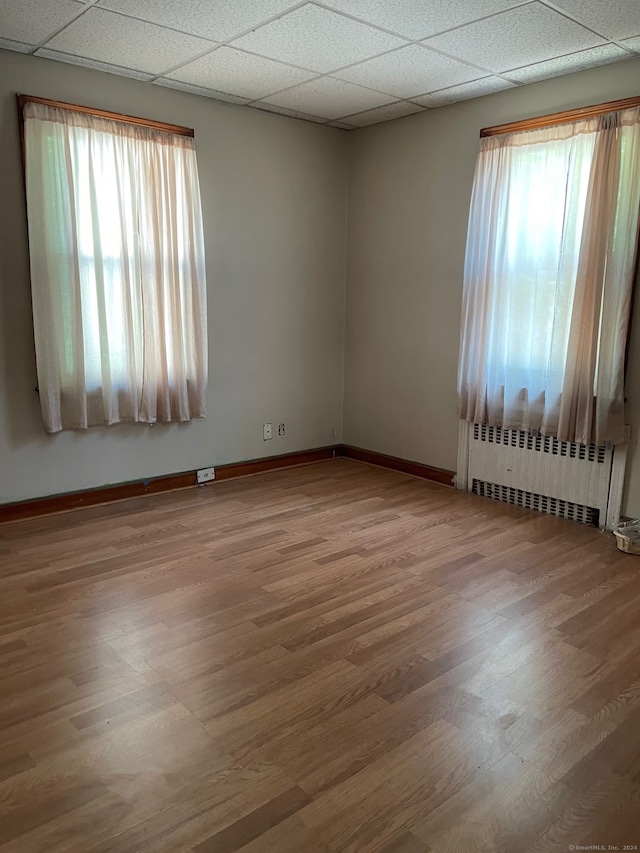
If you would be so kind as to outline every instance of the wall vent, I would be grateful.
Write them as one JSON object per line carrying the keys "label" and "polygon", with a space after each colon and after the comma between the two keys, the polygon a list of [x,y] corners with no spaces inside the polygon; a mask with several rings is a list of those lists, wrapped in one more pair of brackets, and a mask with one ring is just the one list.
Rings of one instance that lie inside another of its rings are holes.
{"label": "wall vent", "polygon": [[538,434],[528,433],[513,429],[504,429],[500,427],[473,424],[474,440],[517,447],[544,453],[583,460],[594,461],[600,464],[604,464],[606,460],[606,446],[583,445],[572,442],[558,440],[557,438]]}
{"label": "wall vent", "polygon": [[461,421],[456,480],[457,488],[508,503],[590,524],[597,524],[603,528],[612,529],[619,519],[627,443],[611,446],[584,445],[534,433]]}
{"label": "wall vent", "polygon": [[489,498],[513,505],[538,511],[590,525],[599,526],[599,509],[522,490],[483,481],[473,478],[472,492],[480,496]]}

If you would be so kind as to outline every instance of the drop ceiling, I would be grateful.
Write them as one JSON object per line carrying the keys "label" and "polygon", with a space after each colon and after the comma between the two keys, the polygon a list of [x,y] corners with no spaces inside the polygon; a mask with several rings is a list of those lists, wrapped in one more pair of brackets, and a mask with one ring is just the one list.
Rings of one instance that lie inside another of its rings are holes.
{"label": "drop ceiling", "polygon": [[294,3],[287,0],[19,0],[0,0],[0,47],[106,71],[239,104],[349,129],[361,127],[585,68],[627,59],[640,54],[640,0],[391,0],[336,0]]}

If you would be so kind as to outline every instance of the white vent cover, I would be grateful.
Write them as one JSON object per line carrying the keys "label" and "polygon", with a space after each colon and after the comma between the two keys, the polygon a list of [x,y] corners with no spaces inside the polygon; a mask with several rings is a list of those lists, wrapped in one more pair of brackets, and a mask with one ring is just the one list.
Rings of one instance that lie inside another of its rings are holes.
{"label": "white vent cover", "polygon": [[582,522],[611,528],[618,522],[627,444],[612,448],[592,445],[588,446],[510,429],[462,422],[460,426],[460,437],[456,483],[458,488],[501,501]]}
{"label": "white vent cover", "polygon": [[472,492],[484,497],[489,497],[502,502],[570,519],[582,523],[598,526],[599,522],[599,513],[598,509],[521,490],[473,479]]}
{"label": "white vent cover", "polygon": [[553,455],[592,461],[602,464],[606,463],[607,453],[605,446],[583,445],[572,442],[558,440],[557,438],[538,434],[527,433],[519,430],[473,424],[473,440],[501,444]]}

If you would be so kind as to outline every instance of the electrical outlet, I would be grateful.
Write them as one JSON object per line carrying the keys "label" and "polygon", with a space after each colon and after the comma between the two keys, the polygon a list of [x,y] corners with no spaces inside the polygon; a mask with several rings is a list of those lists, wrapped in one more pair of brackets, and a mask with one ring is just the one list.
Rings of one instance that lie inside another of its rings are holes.
{"label": "electrical outlet", "polygon": [[284,423],[280,423],[278,427],[278,435],[280,436],[284,436],[285,434],[285,425]]}
{"label": "electrical outlet", "polygon": [[273,429],[271,423],[264,423],[263,426],[263,440],[271,440],[273,437]]}
{"label": "electrical outlet", "polygon": [[197,483],[202,484],[211,481],[215,479],[215,467],[207,467],[209,468],[197,469]]}

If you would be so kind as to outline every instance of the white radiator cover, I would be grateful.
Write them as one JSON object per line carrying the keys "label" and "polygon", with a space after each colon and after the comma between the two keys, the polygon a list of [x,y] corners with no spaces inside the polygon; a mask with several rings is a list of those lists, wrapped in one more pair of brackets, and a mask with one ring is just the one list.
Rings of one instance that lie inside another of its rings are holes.
{"label": "white radiator cover", "polygon": [[614,448],[586,446],[549,437],[461,421],[456,486],[461,489],[522,506],[588,523],[597,522],[601,528],[613,529],[619,519],[627,444],[618,445]]}

